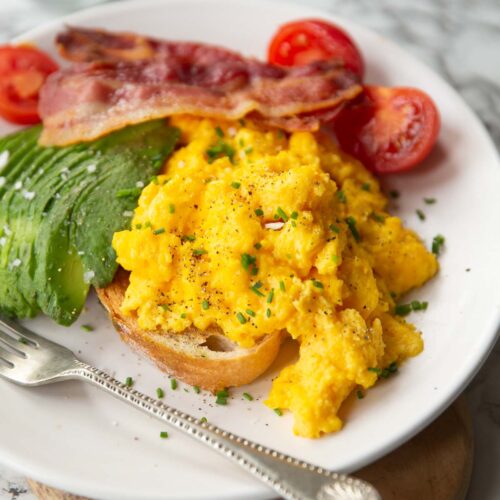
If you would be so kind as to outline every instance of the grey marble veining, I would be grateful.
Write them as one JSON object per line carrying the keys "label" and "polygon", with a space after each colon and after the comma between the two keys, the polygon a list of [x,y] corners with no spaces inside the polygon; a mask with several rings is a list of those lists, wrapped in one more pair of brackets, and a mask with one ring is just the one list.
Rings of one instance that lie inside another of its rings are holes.
{"label": "grey marble veining", "polygon": [[[456,88],[484,122],[500,149],[500,0],[291,0],[296,2],[316,6],[354,20],[383,34],[431,66]],[[500,498],[500,344],[498,342],[491,355],[466,391],[473,418],[475,437],[475,462],[468,500],[495,500]],[[98,4],[100,0],[0,0],[0,43],[24,31],[49,20],[89,5]],[[0,500],[34,500],[23,478],[0,465]]]}

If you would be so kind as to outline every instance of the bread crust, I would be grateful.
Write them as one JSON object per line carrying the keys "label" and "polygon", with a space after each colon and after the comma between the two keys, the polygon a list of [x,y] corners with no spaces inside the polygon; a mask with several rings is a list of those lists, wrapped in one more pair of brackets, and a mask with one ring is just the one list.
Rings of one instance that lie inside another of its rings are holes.
{"label": "bread crust", "polygon": [[242,348],[232,342],[224,336],[219,328],[212,327],[203,332],[192,327],[182,332],[146,331],[139,328],[136,317],[123,315],[120,310],[129,282],[129,273],[120,268],[111,284],[104,288],[97,289],[98,297],[108,312],[115,327],[124,341],[154,361],[161,370],[189,384],[211,391],[216,391],[226,387],[239,386],[250,383],[267,370],[277,356],[283,336],[280,332],[267,335],[251,348]]}

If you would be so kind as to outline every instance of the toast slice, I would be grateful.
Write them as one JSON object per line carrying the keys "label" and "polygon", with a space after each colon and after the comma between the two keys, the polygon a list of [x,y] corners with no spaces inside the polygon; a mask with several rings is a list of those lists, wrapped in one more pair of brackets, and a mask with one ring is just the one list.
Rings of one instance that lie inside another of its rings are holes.
{"label": "toast slice", "polygon": [[253,348],[242,348],[225,337],[218,327],[209,328],[204,332],[192,327],[182,332],[150,331],[140,330],[135,317],[123,315],[120,310],[129,281],[129,273],[119,268],[112,283],[105,288],[97,289],[98,297],[107,310],[114,325],[123,340],[134,348],[144,353],[157,364],[161,370],[191,385],[212,391],[216,391],[226,387],[243,385],[251,382],[264,372],[271,364],[278,353],[283,336],[281,332],[266,335]]}

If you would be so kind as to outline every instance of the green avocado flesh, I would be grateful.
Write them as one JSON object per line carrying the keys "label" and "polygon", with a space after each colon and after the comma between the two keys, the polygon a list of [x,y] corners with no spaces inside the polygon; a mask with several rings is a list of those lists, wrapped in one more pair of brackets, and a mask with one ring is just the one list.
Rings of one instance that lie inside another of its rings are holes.
{"label": "green avocado flesh", "polygon": [[[148,184],[152,176],[157,173],[179,139],[179,130],[168,126],[164,120],[158,120],[124,128],[96,141],[60,148],[39,146],[37,142],[41,131],[41,126],[26,129],[0,139],[0,184],[0,313],[17,317],[32,317],[41,311],[62,325],[71,325],[82,311],[90,285],[101,287],[111,282],[117,268],[116,257],[111,245],[113,233],[128,228],[141,186]],[[127,193],[130,189],[130,196],[119,196]]]}

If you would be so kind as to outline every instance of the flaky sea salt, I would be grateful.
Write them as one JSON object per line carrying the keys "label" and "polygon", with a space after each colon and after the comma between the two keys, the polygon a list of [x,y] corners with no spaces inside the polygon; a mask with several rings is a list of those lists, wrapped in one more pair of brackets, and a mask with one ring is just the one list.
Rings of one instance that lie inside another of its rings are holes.
{"label": "flaky sea salt", "polygon": [[22,195],[26,200],[32,200],[35,198],[36,194],[35,192],[31,191],[23,190]]}
{"label": "flaky sea salt", "polygon": [[95,164],[92,164],[87,166],[87,171],[90,173],[95,173],[97,168]]}
{"label": "flaky sea salt", "polygon": [[93,271],[88,271],[84,273],[83,278],[85,283],[90,283],[91,281],[95,276],[95,272]]}
{"label": "flaky sea salt", "polygon": [[139,181],[137,182],[136,183],[136,187],[139,188],[143,188],[145,184],[143,183],[145,182]]}
{"label": "flaky sea salt", "polygon": [[22,262],[19,258],[17,258],[12,261],[11,266],[12,268],[16,268],[20,266]]}
{"label": "flaky sea salt", "polygon": [[21,189],[23,185],[22,181],[17,181],[14,185],[14,189],[16,190],[20,190]]}

